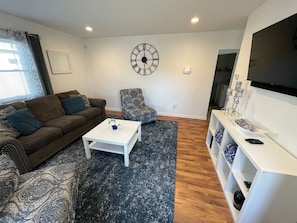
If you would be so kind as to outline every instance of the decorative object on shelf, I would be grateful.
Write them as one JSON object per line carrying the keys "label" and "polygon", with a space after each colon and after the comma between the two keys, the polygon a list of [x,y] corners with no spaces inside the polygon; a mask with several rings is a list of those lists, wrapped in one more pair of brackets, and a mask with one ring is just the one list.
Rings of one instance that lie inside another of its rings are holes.
{"label": "decorative object on shelf", "polygon": [[109,119],[108,123],[111,125],[113,130],[117,130],[119,125],[120,125],[117,121],[116,119]]}
{"label": "decorative object on shelf", "polygon": [[252,134],[262,134],[266,133],[266,131],[258,128],[253,125],[249,120],[243,118],[239,118],[233,121],[233,122],[236,127],[241,131],[245,133]]}
{"label": "decorative object on shelf", "polygon": [[234,206],[237,210],[241,210],[241,208],[243,204],[245,199],[243,193],[239,190],[237,190],[234,194],[233,204]]}
{"label": "decorative object on shelf", "polygon": [[220,144],[221,144],[221,143],[223,136],[224,131],[225,130],[222,129],[218,130],[215,134],[215,138],[217,143]]}
{"label": "decorative object on shelf", "polygon": [[141,43],[134,48],[131,54],[130,59],[131,65],[135,72],[136,72],[141,75],[147,75],[151,74],[155,71],[158,66],[159,62],[159,56],[158,52],[155,48],[155,47],[150,44],[146,43]]}
{"label": "decorative object on shelf", "polygon": [[242,118],[238,118],[240,119],[236,119],[234,122],[240,127],[246,130],[250,131],[254,131],[255,127],[249,120]]}
{"label": "decorative object on shelf", "polygon": [[238,146],[235,144],[230,144],[228,145],[227,145],[224,151],[224,154],[227,161],[231,164],[232,164],[236,154],[237,148]]}
{"label": "decorative object on shelf", "polygon": [[244,183],[247,189],[250,189],[252,182],[248,181],[244,181]]}
{"label": "decorative object on shelf", "polygon": [[[226,98],[224,108],[221,109],[223,110],[225,115],[229,114],[233,116],[237,116],[240,114],[236,111],[239,103],[239,99],[243,97],[243,94],[244,90],[245,89],[241,88],[242,83],[241,81],[237,81],[236,84],[235,89],[228,88],[226,92]],[[229,108],[227,107],[229,102],[230,96],[232,96],[233,91],[235,92],[234,94],[232,106],[233,107]],[[238,79],[238,77],[235,78]]]}
{"label": "decorative object on shelf", "polygon": [[237,108],[237,107],[239,103],[239,99],[243,97],[243,93],[244,89],[241,88],[242,81],[241,83],[241,81],[237,81],[236,83],[235,90],[235,94],[233,98],[233,102],[231,111],[231,115],[233,116],[237,116],[239,115],[237,111],[236,112]]}
{"label": "decorative object on shelf", "polygon": [[222,111],[224,111],[224,113],[226,116],[229,112],[229,108],[227,108],[229,101],[230,96],[232,96],[232,91],[234,91],[230,88],[228,88],[226,92],[226,97],[224,107],[223,106]]}

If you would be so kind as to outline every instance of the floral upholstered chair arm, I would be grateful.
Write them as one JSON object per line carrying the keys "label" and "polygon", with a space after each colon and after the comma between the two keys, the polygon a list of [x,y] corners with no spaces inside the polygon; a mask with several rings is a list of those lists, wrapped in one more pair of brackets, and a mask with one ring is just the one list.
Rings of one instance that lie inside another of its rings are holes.
{"label": "floral upholstered chair arm", "polygon": [[58,165],[30,172],[19,176],[18,185],[14,190],[8,202],[0,213],[0,223],[9,222],[74,222],[75,216],[76,202],[78,187],[78,179],[76,166],[73,162],[68,164]]}

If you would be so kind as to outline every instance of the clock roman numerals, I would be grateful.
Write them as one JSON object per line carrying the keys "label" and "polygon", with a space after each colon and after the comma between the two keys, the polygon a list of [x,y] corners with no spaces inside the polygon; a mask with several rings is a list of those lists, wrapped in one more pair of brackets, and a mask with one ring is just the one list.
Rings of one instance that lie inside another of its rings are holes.
{"label": "clock roman numerals", "polygon": [[130,58],[130,62],[132,67],[134,71],[141,75],[148,75],[152,73],[157,69],[159,62],[159,55],[157,51],[151,44],[146,43],[142,43],[138,45],[132,50],[132,52]]}

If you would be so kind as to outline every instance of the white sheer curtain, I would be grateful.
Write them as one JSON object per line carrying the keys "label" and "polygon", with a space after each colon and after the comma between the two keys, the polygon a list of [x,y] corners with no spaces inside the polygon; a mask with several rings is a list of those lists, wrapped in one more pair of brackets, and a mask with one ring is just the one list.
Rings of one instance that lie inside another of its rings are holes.
{"label": "white sheer curtain", "polygon": [[17,31],[11,29],[7,29],[7,38],[1,38],[0,41],[0,102],[4,102],[22,100],[26,100],[34,98],[45,95],[45,91],[38,72],[33,55],[29,46],[27,40],[25,32]]}

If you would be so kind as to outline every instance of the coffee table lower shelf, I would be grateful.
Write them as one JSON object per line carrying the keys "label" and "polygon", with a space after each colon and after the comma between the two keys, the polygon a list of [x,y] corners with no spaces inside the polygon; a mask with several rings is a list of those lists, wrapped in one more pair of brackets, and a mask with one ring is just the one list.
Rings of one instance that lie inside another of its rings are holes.
{"label": "coffee table lower shelf", "polygon": [[83,141],[86,154],[88,160],[91,156],[90,149],[92,149],[107,152],[124,155],[124,163],[126,167],[129,166],[129,155],[135,144],[137,140],[141,140],[140,130],[139,132],[135,132],[131,140],[128,144],[120,144],[120,145],[115,142],[110,142],[106,143],[98,141],[87,139],[83,137]]}
{"label": "coffee table lower shelf", "polygon": [[[91,149],[107,152],[119,154],[125,154],[125,145],[119,145],[107,143],[99,142],[93,141],[95,142],[91,142],[88,147]],[[129,155],[130,153],[133,148],[133,147],[138,139],[138,136],[139,135],[135,134],[131,141],[127,146],[127,151]]]}

